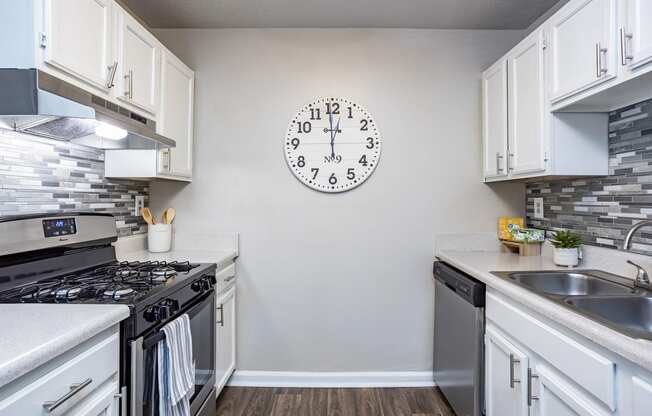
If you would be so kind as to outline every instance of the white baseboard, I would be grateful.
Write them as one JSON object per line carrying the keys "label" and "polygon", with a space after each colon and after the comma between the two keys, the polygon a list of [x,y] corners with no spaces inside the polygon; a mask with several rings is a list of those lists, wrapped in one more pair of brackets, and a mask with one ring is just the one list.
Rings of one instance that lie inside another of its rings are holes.
{"label": "white baseboard", "polygon": [[228,386],[255,387],[285,387],[308,388],[362,388],[395,387],[431,387],[435,385],[432,371],[398,372],[289,372],[236,370],[228,382]]}

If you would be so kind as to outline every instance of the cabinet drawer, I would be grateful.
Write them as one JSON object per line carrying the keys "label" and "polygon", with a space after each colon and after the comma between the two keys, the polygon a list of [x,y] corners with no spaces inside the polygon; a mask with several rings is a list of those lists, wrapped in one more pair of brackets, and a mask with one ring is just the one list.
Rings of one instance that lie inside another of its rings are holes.
{"label": "cabinet drawer", "polygon": [[[21,415],[34,415],[49,414],[44,407],[49,401],[51,406],[60,399],[61,403],[57,408],[52,410],[51,414],[63,414],[75,404],[78,403],[119,371],[119,333],[116,332],[106,338],[100,340],[83,352],[52,370],[34,382],[25,386],[0,403],[0,416]],[[65,395],[69,395],[68,399],[64,401]],[[78,392],[72,395],[73,389]]]}
{"label": "cabinet drawer", "polygon": [[546,361],[585,389],[614,411],[616,407],[615,400],[615,366],[614,362],[550,327],[492,293],[487,293],[486,316],[495,324],[503,329],[521,344],[526,346]]}
{"label": "cabinet drawer", "polygon": [[232,263],[227,266],[221,270],[216,273],[216,293],[221,294],[226,293],[235,283],[235,276],[236,272],[235,267],[235,263]]}

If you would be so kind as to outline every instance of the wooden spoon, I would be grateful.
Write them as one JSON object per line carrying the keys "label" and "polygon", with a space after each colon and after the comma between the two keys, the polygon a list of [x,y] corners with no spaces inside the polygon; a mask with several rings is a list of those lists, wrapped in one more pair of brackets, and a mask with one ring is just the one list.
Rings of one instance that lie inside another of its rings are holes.
{"label": "wooden spoon", "polygon": [[141,209],[141,214],[146,223],[150,225],[154,225],[155,221],[153,216],[149,208],[146,207]]}
{"label": "wooden spoon", "polygon": [[171,224],[174,219],[176,214],[176,210],[173,208],[169,208],[164,211],[163,216],[163,222],[166,224]]}

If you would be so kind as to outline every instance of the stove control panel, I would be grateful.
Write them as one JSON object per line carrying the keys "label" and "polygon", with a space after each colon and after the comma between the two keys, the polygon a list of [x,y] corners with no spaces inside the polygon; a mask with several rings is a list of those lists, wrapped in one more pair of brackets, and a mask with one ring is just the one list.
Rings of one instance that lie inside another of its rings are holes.
{"label": "stove control panel", "polygon": [[171,299],[165,299],[157,304],[148,307],[144,312],[143,316],[146,321],[151,322],[157,322],[166,320],[172,316],[179,311],[179,304],[177,300]]}
{"label": "stove control panel", "polygon": [[46,238],[53,237],[57,237],[76,234],[77,232],[77,228],[76,223],[74,218],[56,218],[54,219],[46,219],[42,221],[43,224],[44,234]]}

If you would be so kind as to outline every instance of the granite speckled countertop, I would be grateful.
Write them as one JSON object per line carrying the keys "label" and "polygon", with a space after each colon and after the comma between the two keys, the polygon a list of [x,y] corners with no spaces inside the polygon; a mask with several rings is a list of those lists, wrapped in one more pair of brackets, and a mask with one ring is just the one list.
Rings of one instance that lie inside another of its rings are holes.
{"label": "granite speckled countertop", "polygon": [[106,329],[118,323],[129,316],[129,308],[124,305],[41,304],[0,304],[0,325],[2,332],[0,339],[0,387],[24,375],[63,353],[91,338]]}
{"label": "granite speckled countertop", "polygon": [[652,371],[652,342],[628,337],[582,315],[543,297],[520,287],[506,280],[491,274],[492,271],[526,271],[568,269],[556,266],[550,258],[541,256],[533,257],[523,257],[513,254],[494,251],[467,251],[441,250],[435,255],[441,260],[465,272],[512,299],[572,330],[584,337],[607,349],[648,370]]}

